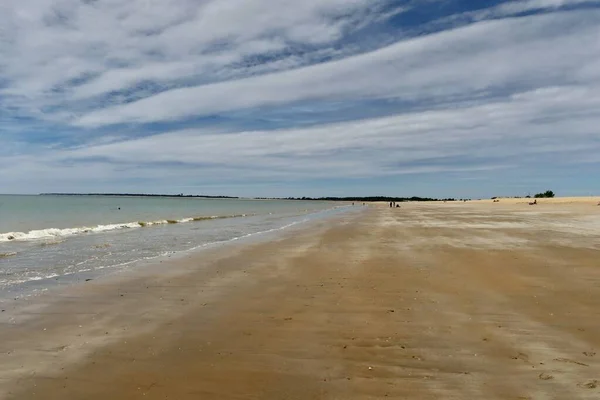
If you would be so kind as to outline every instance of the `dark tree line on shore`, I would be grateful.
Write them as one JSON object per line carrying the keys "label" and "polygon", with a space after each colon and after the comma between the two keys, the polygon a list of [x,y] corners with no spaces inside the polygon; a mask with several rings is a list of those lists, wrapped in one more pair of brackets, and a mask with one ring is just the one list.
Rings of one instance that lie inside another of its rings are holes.
{"label": "dark tree line on shore", "polygon": [[554,192],[550,190],[547,191],[543,193],[539,193],[534,196],[536,198],[554,198],[555,196]]}
{"label": "dark tree line on shore", "polygon": [[[538,198],[553,198],[555,197],[555,193],[551,190],[547,190],[546,192],[540,193],[535,194],[533,197],[537,199]],[[502,198],[503,197],[493,197],[490,199],[494,200]],[[529,199],[533,196],[530,195],[528,195],[524,197]],[[519,196],[515,196],[511,198],[523,198],[523,197]],[[504,197],[506,198],[510,198],[511,197]]]}
{"label": "dark tree line on shore", "polygon": [[166,197],[170,198],[174,197],[179,198],[179,197],[186,198],[197,198],[220,199],[237,199],[240,197],[226,196],[195,195],[174,194],[176,195],[164,194],[145,194],[123,193],[42,193],[39,195],[46,196],[102,196],[125,197]]}
{"label": "dark tree line on shore", "polygon": [[[456,198],[450,198],[438,199],[434,198],[413,196],[414,197],[399,197],[377,196],[366,196],[364,197],[292,197],[283,198],[261,197],[253,198],[259,200],[286,200],[319,201],[332,201],[355,202],[388,202],[443,201],[458,201]],[[175,194],[177,195],[161,194],[147,194],[125,193],[41,193],[42,196],[102,196],[125,197],[157,197],[180,198],[196,198],[219,199],[239,199],[241,197],[227,196],[193,195]],[[460,199],[460,201],[466,201],[470,199]]]}

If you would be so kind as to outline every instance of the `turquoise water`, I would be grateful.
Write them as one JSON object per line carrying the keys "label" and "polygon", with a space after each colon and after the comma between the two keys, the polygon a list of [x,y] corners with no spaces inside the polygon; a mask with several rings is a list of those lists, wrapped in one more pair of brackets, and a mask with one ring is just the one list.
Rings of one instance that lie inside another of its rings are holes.
{"label": "turquoise water", "polygon": [[55,284],[94,274],[115,271],[141,260],[151,259],[175,252],[184,251],[287,227],[314,218],[341,211],[347,208],[331,202],[181,198],[90,196],[12,196],[0,195],[0,297],[19,295],[33,291],[45,290]]}

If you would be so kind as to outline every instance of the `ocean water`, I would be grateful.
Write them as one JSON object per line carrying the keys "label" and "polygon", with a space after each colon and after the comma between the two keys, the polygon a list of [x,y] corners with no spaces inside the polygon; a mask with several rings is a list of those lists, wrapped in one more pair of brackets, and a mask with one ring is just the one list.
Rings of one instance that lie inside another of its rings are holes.
{"label": "ocean water", "polygon": [[288,227],[312,219],[343,211],[347,208],[331,202],[145,197],[77,196],[14,196],[0,195],[0,299],[36,293],[66,282],[73,282],[84,277],[117,271],[142,260],[148,260],[176,252],[185,251]]}

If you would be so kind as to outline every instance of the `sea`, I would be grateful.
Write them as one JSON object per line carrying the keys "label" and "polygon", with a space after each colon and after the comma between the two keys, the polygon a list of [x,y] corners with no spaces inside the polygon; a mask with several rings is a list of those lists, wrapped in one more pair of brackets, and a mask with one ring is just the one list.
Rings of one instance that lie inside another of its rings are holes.
{"label": "sea", "polygon": [[285,229],[312,220],[348,210],[350,206],[337,203],[316,201],[232,199],[212,199],[191,197],[95,196],[30,195],[0,195],[0,300],[38,294],[56,287],[124,270],[144,261]]}

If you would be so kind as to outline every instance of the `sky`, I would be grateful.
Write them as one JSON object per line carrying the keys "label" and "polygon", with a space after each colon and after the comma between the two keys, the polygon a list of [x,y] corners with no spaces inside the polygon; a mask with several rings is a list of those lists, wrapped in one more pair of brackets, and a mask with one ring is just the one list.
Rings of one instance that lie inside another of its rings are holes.
{"label": "sky", "polygon": [[481,198],[496,196],[521,196],[551,189],[559,195],[600,195],[600,0],[50,0],[1,0],[0,5],[0,193],[83,192],[172,193],[268,197],[382,195]]}

